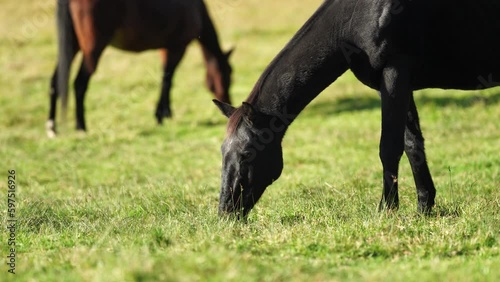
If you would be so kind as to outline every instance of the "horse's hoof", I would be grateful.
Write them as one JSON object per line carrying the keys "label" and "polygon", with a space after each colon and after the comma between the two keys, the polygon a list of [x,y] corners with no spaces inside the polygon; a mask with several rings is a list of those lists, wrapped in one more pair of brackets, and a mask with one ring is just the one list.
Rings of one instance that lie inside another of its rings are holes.
{"label": "horse's hoof", "polygon": [[163,123],[163,118],[161,116],[155,115],[156,119],[158,125],[162,125]]}
{"label": "horse's hoof", "polygon": [[83,139],[87,138],[87,131],[85,131],[87,130],[77,129],[75,135],[76,138],[79,139]]}
{"label": "horse's hoof", "polygon": [[55,131],[51,130],[47,130],[47,134],[48,138],[53,139],[57,137],[57,135]]}
{"label": "horse's hoof", "polygon": [[166,110],[166,111],[159,113],[158,111],[155,115],[155,116],[157,120],[158,125],[162,125],[163,123],[163,119],[166,118],[171,119],[172,117],[172,112],[170,110]]}
{"label": "horse's hoof", "polygon": [[169,119],[173,117],[171,116],[173,116],[171,111],[169,110],[168,110],[162,113],[162,115],[163,118],[167,118]]}
{"label": "horse's hoof", "polygon": [[86,127],[77,126],[76,129],[77,132],[84,132],[85,134],[86,130]]}
{"label": "horse's hoof", "polygon": [[417,212],[420,214],[427,216],[431,215],[433,205],[421,204],[419,203],[418,205]]}
{"label": "horse's hoof", "polygon": [[46,123],[45,128],[46,126],[46,131],[48,138],[54,139],[57,135],[55,128],[55,124],[53,120],[48,120]]}
{"label": "horse's hoof", "polygon": [[388,213],[392,212],[396,212],[399,208],[399,202],[394,202],[396,201],[390,202],[388,202],[383,199],[382,199],[379,204],[378,211],[381,212],[388,212]]}

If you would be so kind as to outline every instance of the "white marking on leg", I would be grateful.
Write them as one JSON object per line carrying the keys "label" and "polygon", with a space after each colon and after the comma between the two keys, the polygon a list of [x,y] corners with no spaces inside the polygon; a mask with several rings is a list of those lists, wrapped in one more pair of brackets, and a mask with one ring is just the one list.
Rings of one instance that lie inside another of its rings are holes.
{"label": "white marking on leg", "polygon": [[46,127],[47,136],[52,139],[56,137],[55,126],[55,122],[52,120],[48,120],[46,123],[45,127]]}

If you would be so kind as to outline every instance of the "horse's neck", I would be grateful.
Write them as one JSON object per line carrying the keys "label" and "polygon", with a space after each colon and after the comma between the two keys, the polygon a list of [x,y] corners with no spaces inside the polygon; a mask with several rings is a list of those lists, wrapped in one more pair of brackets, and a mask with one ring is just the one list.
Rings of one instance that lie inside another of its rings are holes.
{"label": "horse's neck", "polygon": [[214,63],[219,69],[219,65],[223,62],[223,53],[218,44],[216,44],[216,47],[210,49],[205,46],[206,45],[201,45],[201,47],[203,54],[204,59],[207,66],[209,65],[213,65]]}
{"label": "horse's neck", "polygon": [[221,48],[215,28],[205,5],[202,1],[201,11],[202,29],[198,39],[201,45],[204,57],[207,64],[211,62],[215,61],[219,63],[223,60],[224,54]]}
{"label": "horse's neck", "polygon": [[323,90],[347,70],[347,62],[339,47],[333,30],[336,20],[330,10],[329,1],[326,1],[304,25],[277,56],[264,72],[247,100],[251,104],[258,110],[267,114],[276,115],[286,114],[296,116]]}

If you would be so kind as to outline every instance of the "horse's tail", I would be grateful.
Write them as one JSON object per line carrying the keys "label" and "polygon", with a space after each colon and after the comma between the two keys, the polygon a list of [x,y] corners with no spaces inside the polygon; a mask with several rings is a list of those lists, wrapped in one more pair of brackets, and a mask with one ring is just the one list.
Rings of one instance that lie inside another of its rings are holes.
{"label": "horse's tail", "polygon": [[56,18],[58,41],[58,54],[57,77],[57,85],[56,83],[57,91],[61,98],[63,116],[65,115],[67,107],[68,95],[68,87],[71,64],[77,48],[74,44],[78,44],[73,24],[70,13],[69,4],[69,0],[57,0],[56,14]]}

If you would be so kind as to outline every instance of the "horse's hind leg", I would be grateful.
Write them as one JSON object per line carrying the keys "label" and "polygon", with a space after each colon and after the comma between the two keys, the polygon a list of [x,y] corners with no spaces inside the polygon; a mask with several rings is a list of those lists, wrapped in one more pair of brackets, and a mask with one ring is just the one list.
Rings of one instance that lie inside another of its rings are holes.
{"label": "horse's hind leg", "polygon": [[70,1],[70,9],[74,23],[74,27],[83,56],[82,64],[79,71],[74,85],[76,98],[76,128],[79,130],[86,130],[84,115],[84,101],[85,95],[91,75],[95,72],[99,58],[105,48],[111,40],[118,22],[116,13],[120,10],[114,1]]}
{"label": "horse's hind leg", "polygon": [[74,85],[76,101],[76,129],[84,131],[86,130],[84,102],[85,95],[87,91],[88,85],[91,75],[95,72],[99,58],[106,45],[105,43],[101,43],[92,50],[89,54],[85,55],[85,54],[75,81]]}
{"label": "horse's hind leg", "polygon": [[[56,120],[57,104],[57,100],[60,94],[58,90],[58,78],[62,75],[63,79],[69,77],[69,73],[71,64],[75,56],[79,50],[78,44],[75,37],[70,44],[66,44],[68,49],[65,55],[66,57],[63,59],[67,60],[67,64],[63,64],[68,68],[61,71],[57,65],[51,78],[49,96],[50,103],[49,114],[48,119],[46,123],[46,130],[49,138],[54,138],[56,135]],[[60,89],[63,91],[67,91],[67,85],[64,89]],[[65,81],[66,85],[67,83],[66,79]]]}
{"label": "horse's hind leg", "polygon": [[76,103],[76,129],[79,130],[85,131],[86,129],[84,113],[84,100],[90,78],[92,74],[87,68],[85,63],[82,62],[76,79],[74,84]]}
{"label": "horse's hind leg", "polygon": [[175,70],[182,58],[185,52],[185,48],[179,48],[170,50],[162,49],[163,68],[163,72],[162,85],[160,97],[155,114],[158,124],[162,124],[163,117],[171,117],[172,115],[170,104],[170,91],[172,87],[172,80]]}
{"label": "horse's hind leg", "polygon": [[48,119],[46,123],[46,128],[47,134],[49,138],[53,138],[56,137],[56,125],[55,120],[56,116],[57,102],[58,95],[57,86],[57,81],[58,69],[56,66],[56,69],[55,69],[51,80],[49,96],[50,96],[50,104],[49,115]]}
{"label": "horse's hind leg", "polygon": [[398,188],[398,170],[399,162],[404,150],[404,134],[410,96],[412,95],[410,80],[409,61],[404,57],[398,57],[390,60],[383,72],[381,87],[380,91],[382,100],[382,130],[380,146],[380,157],[383,167],[383,180],[384,185],[382,198],[379,207],[380,210],[386,209],[395,209],[399,207]]}
{"label": "horse's hind leg", "polygon": [[434,205],[434,200],[436,192],[434,185],[427,163],[424,145],[424,140],[419,123],[418,112],[412,96],[410,101],[405,132],[405,152],[409,160],[412,170],[417,190],[418,202],[418,211],[422,213],[429,213]]}

